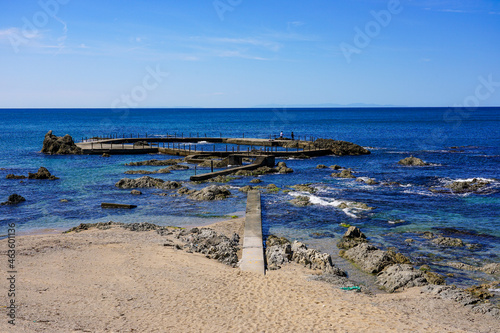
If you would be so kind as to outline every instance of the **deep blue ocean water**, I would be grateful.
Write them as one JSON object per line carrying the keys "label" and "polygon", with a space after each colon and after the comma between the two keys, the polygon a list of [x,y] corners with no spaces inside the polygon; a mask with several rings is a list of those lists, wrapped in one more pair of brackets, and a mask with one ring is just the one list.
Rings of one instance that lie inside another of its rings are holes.
{"label": "deep blue ocean water", "polygon": [[[430,263],[438,272],[454,272],[451,282],[461,283],[473,274],[475,278],[489,279],[484,275],[452,271],[443,262],[460,261],[474,264],[500,261],[500,168],[500,108],[480,108],[475,110],[434,108],[369,108],[283,109],[156,109],[115,110],[81,109],[0,110],[0,201],[5,201],[10,194],[18,193],[28,200],[17,206],[1,206],[0,234],[6,234],[6,223],[15,221],[20,231],[54,228],[63,229],[85,222],[119,221],[124,222],[149,222],[166,225],[190,226],[208,224],[225,216],[244,214],[246,196],[236,189],[249,183],[248,177],[229,182],[233,196],[227,200],[207,203],[192,201],[183,197],[152,195],[159,190],[142,189],[143,196],[131,196],[128,190],[120,190],[113,185],[131,168],[124,163],[168,156],[114,156],[107,158],[96,156],[48,156],[40,153],[44,136],[49,129],[59,136],[70,134],[75,140],[100,135],[138,135],[159,136],[171,134],[268,138],[283,132],[286,137],[293,131],[296,137],[330,138],[354,142],[370,149],[373,154],[365,156],[328,156],[304,160],[286,160],[287,165],[296,171],[288,175],[267,175],[261,177],[262,185],[273,184],[283,188],[293,184],[312,183],[319,191],[310,198],[316,205],[299,209],[287,203],[297,192],[263,194],[263,226],[265,235],[272,233],[304,241],[330,253],[336,253],[335,243],[345,230],[341,223],[359,226],[373,241],[384,247],[395,246],[418,262]],[[488,192],[481,194],[438,194],[430,191],[429,187],[442,186],[453,180],[482,178],[491,180]],[[370,186],[353,180],[331,178],[331,169],[315,169],[318,164],[332,165],[336,164],[353,169],[357,177],[370,177],[380,181],[399,181],[403,186]],[[445,249],[434,247],[417,233],[423,231],[442,232],[449,236],[462,238],[465,242],[480,245],[475,249]],[[61,179],[56,181],[6,180],[6,174],[26,175],[37,170],[42,166]],[[337,206],[342,201],[360,201],[376,208],[371,211],[340,210]],[[138,204],[138,208],[128,211],[102,210],[100,202],[117,202]],[[411,154],[432,164],[426,167],[403,167],[396,163]],[[188,181],[194,169],[153,176],[167,180]],[[410,246],[404,241],[409,238],[416,239]],[[389,223],[396,220],[405,220],[400,224]],[[195,188],[207,185],[186,185]],[[68,199],[68,204],[59,200]]]}

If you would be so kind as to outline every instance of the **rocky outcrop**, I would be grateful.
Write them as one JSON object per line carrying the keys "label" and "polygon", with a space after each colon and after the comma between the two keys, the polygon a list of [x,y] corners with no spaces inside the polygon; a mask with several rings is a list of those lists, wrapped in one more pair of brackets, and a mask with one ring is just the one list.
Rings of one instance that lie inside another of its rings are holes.
{"label": "rocky outcrop", "polygon": [[212,185],[190,194],[188,198],[195,200],[202,201],[221,200],[225,199],[231,195],[231,192],[229,191],[227,186]]}
{"label": "rocky outcrop", "polygon": [[327,167],[327,166],[323,164],[320,164],[315,167],[318,169],[326,169]]}
{"label": "rocky outcrop", "polygon": [[142,192],[138,190],[133,190],[132,189],[131,194],[136,195],[142,195]]}
{"label": "rocky outcrop", "polygon": [[388,267],[377,275],[376,283],[389,292],[393,292],[401,289],[414,287],[423,286],[428,284],[423,272],[417,270],[410,265],[406,264],[396,264]]}
{"label": "rocky outcrop", "polygon": [[346,259],[353,261],[357,265],[364,271],[373,274],[379,273],[383,269],[388,266],[394,263],[394,262],[390,254],[386,251],[381,250],[374,246],[370,244],[366,243],[362,243],[346,251],[340,251],[340,255]]}
{"label": "rocky outcrop", "polygon": [[350,249],[362,243],[366,243],[367,241],[365,234],[362,233],[360,229],[354,226],[350,226],[343,236],[341,240],[337,243],[337,247],[346,250]]}
{"label": "rocky outcrop", "polygon": [[253,184],[257,183],[261,183],[263,181],[257,178],[254,179],[249,182],[251,183],[255,183]]}
{"label": "rocky outcrop", "polygon": [[281,173],[279,174],[285,174],[294,172],[292,171],[294,170],[288,167],[287,166],[285,162],[279,162],[276,167],[277,172]]}
{"label": "rocky outcrop", "polygon": [[16,205],[22,202],[26,201],[25,198],[20,195],[16,194],[11,194],[8,198],[8,200],[0,204],[3,205]]}
{"label": "rocky outcrop", "polygon": [[341,204],[337,206],[337,208],[342,209],[348,209],[367,210],[372,210],[376,208],[372,207],[371,207],[366,204],[367,203],[357,202],[342,202]]}
{"label": "rocky outcrop", "polygon": [[231,239],[216,232],[212,229],[205,228],[197,229],[199,228],[194,228],[188,231],[182,231],[179,236],[181,240],[185,242],[184,248],[189,252],[203,253],[208,258],[217,260],[232,267],[236,267],[238,262],[237,252],[239,248],[239,236],[235,233]]}
{"label": "rocky outcrop", "polygon": [[313,249],[308,249],[306,245],[300,242],[295,241],[291,244],[286,238],[279,238],[272,235],[268,237],[266,244],[266,258],[268,269],[279,269],[284,264],[290,262],[294,262],[304,266],[310,269],[321,270],[325,274],[341,276],[345,277],[346,273],[333,265],[330,254],[325,253],[321,253]]}
{"label": "rocky outcrop", "polygon": [[216,159],[210,160],[206,160],[201,163],[198,164],[199,167],[211,167],[213,162],[213,167],[216,168],[224,168],[229,166],[229,160],[230,159],[226,158],[222,160],[214,160]]}
{"label": "rocky outcrop", "polygon": [[170,170],[171,169],[165,168],[162,169],[153,171],[145,170],[131,170],[125,171],[125,174],[164,174],[171,173]]}
{"label": "rocky outcrop", "polygon": [[297,207],[303,207],[308,206],[313,204],[310,202],[310,198],[307,196],[299,196],[295,198],[288,202]]}
{"label": "rocky outcrop", "polygon": [[117,182],[114,186],[125,189],[136,188],[156,188],[168,190],[175,189],[181,187],[182,185],[181,183],[174,181],[165,181],[161,179],[153,178],[148,176],[144,176],[137,179],[124,178]]}
{"label": "rocky outcrop", "polygon": [[476,266],[469,265],[464,263],[456,262],[451,262],[446,264],[449,266],[457,269],[473,271],[480,271],[484,272],[488,274],[500,274],[500,263],[494,263],[486,264],[480,267]]}
{"label": "rocky outcrop", "polygon": [[335,170],[340,170],[344,168],[338,165],[333,165],[328,168]]}
{"label": "rocky outcrop", "polygon": [[445,187],[450,189],[454,193],[465,193],[476,192],[482,189],[487,186],[491,182],[484,180],[482,180],[475,178],[473,180],[467,181],[455,181],[450,184],[446,185]]}
{"label": "rocky outcrop", "polygon": [[480,298],[472,296],[472,294],[454,286],[449,286],[429,285],[423,287],[420,291],[448,300],[452,300],[468,308],[477,313],[489,314],[496,318],[500,318],[500,309],[493,304],[483,303]]}
{"label": "rocky outcrop", "polygon": [[331,150],[333,154],[341,156],[348,155],[363,155],[370,154],[370,151],[356,144],[349,142],[337,140],[327,139],[316,139],[314,142],[314,146],[319,149],[327,149]]}
{"label": "rocky outcrop", "polygon": [[353,172],[349,169],[345,169],[338,173],[332,173],[331,175],[332,177],[343,178],[357,178],[351,173]]}
{"label": "rocky outcrop", "polygon": [[182,159],[175,159],[161,160],[151,159],[153,160],[149,160],[137,162],[132,162],[124,165],[129,166],[168,166],[175,165],[183,161]]}
{"label": "rocky outcrop", "polygon": [[41,152],[47,154],[82,154],[82,149],[76,146],[71,136],[67,134],[63,137],[59,137],[54,135],[51,130],[44,136],[43,146]]}
{"label": "rocky outcrop", "polygon": [[45,179],[52,180],[56,180],[60,178],[54,176],[44,167],[40,167],[38,171],[35,173],[29,173],[28,178],[30,179],[34,179],[45,180]]}
{"label": "rocky outcrop", "polygon": [[429,164],[418,158],[412,156],[403,159],[398,162],[398,164],[406,166],[425,166],[429,165]]}

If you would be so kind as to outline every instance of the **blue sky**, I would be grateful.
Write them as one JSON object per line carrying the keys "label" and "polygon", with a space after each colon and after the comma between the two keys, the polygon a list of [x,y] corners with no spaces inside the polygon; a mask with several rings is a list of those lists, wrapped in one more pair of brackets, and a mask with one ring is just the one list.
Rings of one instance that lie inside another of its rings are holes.
{"label": "blue sky", "polygon": [[311,1],[259,0],[108,1],[82,0],[48,0],[34,1],[0,0],[0,107],[224,107],[346,105],[357,103],[405,106],[500,106],[500,1],[486,0],[319,0]]}

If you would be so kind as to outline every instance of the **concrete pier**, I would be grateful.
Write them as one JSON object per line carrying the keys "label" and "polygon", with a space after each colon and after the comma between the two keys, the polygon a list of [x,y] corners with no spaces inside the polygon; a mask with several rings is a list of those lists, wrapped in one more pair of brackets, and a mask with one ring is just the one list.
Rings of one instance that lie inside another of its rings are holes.
{"label": "concrete pier", "polygon": [[222,170],[203,174],[191,176],[190,179],[192,181],[201,181],[210,179],[215,177],[220,176],[231,174],[236,172],[240,170],[254,170],[260,167],[265,166],[274,167],[275,161],[275,156],[261,156],[256,158],[255,162],[249,165],[236,167]]}
{"label": "concrete pier", "polygon": [[264,252],[262,234],[261,207],[261,199],[259,191],[248,191],[245,221],[242,258],[240,264],[240,270],[248,272],[252,272],[264,275],[265,271]]}

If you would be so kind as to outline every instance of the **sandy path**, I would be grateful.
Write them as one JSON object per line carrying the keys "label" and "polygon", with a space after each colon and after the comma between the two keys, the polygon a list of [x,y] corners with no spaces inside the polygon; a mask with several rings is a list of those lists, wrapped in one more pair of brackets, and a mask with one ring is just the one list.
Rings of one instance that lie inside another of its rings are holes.
{"label": "sandy path", "polygon": [[[6,309],[2,308],[1,332],[282,332],[499,332],[500,322],[489,315],[475,314],[455,303],[434,298],[415,289],[398,294],[370,296],[336,289],[325,283],[306,280],[311,271],[292,264],[281,270],[268,272],[266,276],[244,273],[197,254],[190,254],[163,245],[164,238],[153,232],[132,232],[117,228],[109,230],[91,230],[75,234],[31,236],[19,237],[17,300],[20,304],[16,327],[7,324]],[[0,294],[2,304],[6,304],[7,298],[6,292]],[[1,289],[6,290],[6,280],[2,279]],[[217,227],[224,229],[224,224]]]}

